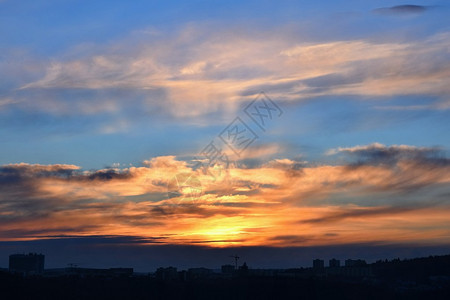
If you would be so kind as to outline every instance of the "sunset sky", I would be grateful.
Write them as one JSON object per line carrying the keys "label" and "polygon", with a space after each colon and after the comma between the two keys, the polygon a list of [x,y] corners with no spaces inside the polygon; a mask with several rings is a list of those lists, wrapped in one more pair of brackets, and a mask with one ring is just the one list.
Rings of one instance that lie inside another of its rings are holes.
{"label": "sunset sky", "polygon": [[228,256],[237,253],[252,267],[308,266],[314,257],[374,259],[448,253],[450,247],[450,7],[446,1],[203,1],[114,1],[0,0],[0,267],[7,267],[8,254],[35,251],[45,253],[48,268],[75,262],[88,267],[132,266],[142,271],[165,265],[218,267],[233,260]]}

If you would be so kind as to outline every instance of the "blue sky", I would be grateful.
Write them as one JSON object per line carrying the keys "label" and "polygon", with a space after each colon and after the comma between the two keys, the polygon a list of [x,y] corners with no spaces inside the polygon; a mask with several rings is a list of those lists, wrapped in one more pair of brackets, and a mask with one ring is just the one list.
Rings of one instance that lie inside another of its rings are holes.
{"label": "blue sky", "polygon": [[[449,244],[450,229],[443,223],[448,212],[450,128],[450,40],[449,5],[444,1],[320,1],[31,1],[0,0],[0,137],[0,187],[4,189],[0,201],[1,241],[14,242],[65,236],[162,240],[171,245],[268,246],[285,247],[339,245],[363,242]],[[199,160],[192,160],[212,141],[220,142],[219,134],[239,115],[259,136],[239,157],[221,143],[232,163],[221,183],[209,179],[193,166]],[[202,181],[202,198],[189,210],[168,208],[167,184],[175,175],[193,173]],[[271,120],[264,132],[243,111],[262,92],[282,109],[282,115]],[[435,217],[435,221],[419,219],[423,211]]]}
{"label": "blue sky", "polygon": [[[315,3],[304,1],[226,1],[199,1],[177,2],[136,1],[131,5],[123,1],[2,1],[0,16],[1,27],[2,71],[1,98],[10,100],[17,98],[37,103],[51,97],[65,103],[64,113],[55,109],[40,110],[33,107],[27,109],[11,104],[2,104],[1,119],[4,139],[8,141],[0,151],[1,163],[23,162],[48,164],[58,162],[68,162],[80,165],[84,168],[101,168],[115,163],[136,164],[144,159],[165,154],[182,154],[182,149],[196,150],[197,145],[213,137],[220,127],[232,120],[233,111],[224,116],[220,106],[197,115],[174,120],[167,115],[167,110],[151,103],[153,98],[147,91],[128,87],[88,89],[68,86],[29,90],[20,88],[45,76],[50,64],[84,59],[92,55],[130,55],[133,49],[175,40],[188,31],[195,36],[191,41],[179,41],[177,55],[186,56],[184,61],[189,61],[189,52],[195,51],[195,42],[205,43],[223,35],[226,39],[236,30],[242,30],[244,37],[257,35],[257,43],[265,43],[264,35],[268,35],[267,43],[275,42],[276,36],[299,43],[321,43],[333,41],[366,40],[376,43],[403,43],[420,42],[449,29],[445,18],[449,9],[440,2],[426,3],[427,11],[420,13],[386,14],[373,12],[377,9],[402,4],[391,1],[383,1],[375,5],[358,1],[334,1]],[[308,145],[315,148],[313,156],[337,146],[341,142],[348,146],[375,142],[449,147],[445,134],[449,128],[447,111],[423,109],[401,111],[399,106],[422,105],[437,101],[437,96],[424,93],[414,93],[408,96],[403,95],[359,96],[347,95],[316,97],[288,104],[292,116],[287,114],[282,121],[286,138],[278,136],[272,138]],[[119,111],[97,109],[96,113],[86,114],[72,109],[77,102],[101,106],[105,98],[116,96],[121,103]],[[105,129],[106,133],[97,133],[93,128],[105,127],[118,122],[122,124],[122,130]],[[287,128],[292,120],[299,120],[301,129],[291,134]],[[251,76],[259,70],[236,70],[231,76]],[[178,65],[179,57],[167,57],[163,63]],[[381,106],[397,106],[397,111],[382,109]],[[269,96],[277,98],[278,94],[273,94],[261,87]],[[245,105],[234,106],[234,114]],[[425,5],[418,1],[407,4]],[[264,137],[266,143],[271,137]],[[418,135],[417,130],[425,132]]]}

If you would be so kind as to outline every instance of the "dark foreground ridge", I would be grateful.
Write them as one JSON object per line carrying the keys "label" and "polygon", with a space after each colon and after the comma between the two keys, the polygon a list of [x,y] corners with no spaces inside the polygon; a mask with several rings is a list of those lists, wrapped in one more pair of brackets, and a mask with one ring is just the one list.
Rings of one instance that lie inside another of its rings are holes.
{"label": "dark foreground ridge", "polygon": [[0,274],[1,299],[426,299],[450,299],[450,255],[405,260],[379,261],[369,265],[361,260],[346,260],[346,265],[341,267],[337,260],[330,260],[330,267],[323,267],[323,261],[315,260],[313,268],[284,269],[274,270],[251,269],[244,265],[235,270],[232,265],[226,265],[219,271],[201,268],[178,271],[174,267],[160,268],[154,273],[135,273],[129,268],[103,269],[90,269],[73,267],[61,269],[46,270],[42,275],[25,275],[4,270]]}

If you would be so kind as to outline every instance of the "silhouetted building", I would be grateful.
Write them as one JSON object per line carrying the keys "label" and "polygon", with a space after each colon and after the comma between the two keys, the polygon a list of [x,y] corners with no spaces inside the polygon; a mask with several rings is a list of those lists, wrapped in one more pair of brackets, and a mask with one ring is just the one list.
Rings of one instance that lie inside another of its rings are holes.
{"label": "silhouetted building", "polygon": [[[64,275],[73,275],[78,276],[83,278],[96,277],[112,278],[115,277],[128,277],[133,275],[134,269],[132,268],[112,268],[106,269],[86,268],[71,267],[65,268]],[[45,272],[47,276],[54,276],[54,274],[61,271],[57,269],[51,270]]]}
{"label": "silhouetted building", "polygon": [[245,261],[242,266],[239,267],[240,270],[248,270],[249,269]]}
{"label": "silhouetted building", "polygon": [[345,262],[345,267],[331,267],[332,263],[332,260],[330,260],[330,268],[327,268],[326,273],[329,276],[334,276],[357,277],[367,277],[372,276],[372,271],[370,266],[363,260],[359,259],[357,260],[347,259]]}
{"label": "silhouetted building", "polygon": [[314,259],[313,262],[313,269],[317,270],[321,270],[324,269],[324,260],[318,259]]}
{"label": "silhouetted building", "polygon": [[13,273],[20,273],[24,275],[30,275],[43,274],[45,257],[43,254],[30,253],[28,254],[14,254],[9,256],[9,271]]}
{"label": "silhouetted building", "polygon": [[326,275],[331,276],[335,276],[356,277],[367,277],[372,276],[372,269],[370,265],[365,265],[367,266],[357,266],[333,268],[327,268],[326,271]]}
{"label": "silhouetted building", "polygon": [[331,268],[340,267],[340,260],[334,259],[334,258],[330,260],[329,261],[329,267]]}
{"label": "silhouetted building", "polygon": [[162,280],[175,280],[179,279],[177,268],[173,267],[169,267],[165,268],[161,267],[157,269],[156,274],[155,274],[157,279]]}
{"label": "silhouetted building", "polygon": [[253,276],[266,277],[271,277],[276,276],[284,270],[276,269],[249,269],[249,275]]}
{"label": "silhouetted building", "polygon": [[187,274],[187,278],[190,280],[200,279],[204,279],[210,277],[213,273],[214,272],[210,269],[204,268],[189,268]]}
{"label": "silhouetted building", "polygon": [[249,269],[245,261],[242,266],[239,267],[238,272],[239,276],[244,276],[248,275],[249,271]]}
{"label": "silhouetted building", "polygon": [[182,281],[185,281],[189,279],[188,276],[188,271],[184,270],[180,270],[182,271],[178,271],[178,279]]}
{"label": "silhouetted building", "polygon": [[228,264],[226,265],[222,265],[221,268],[221,272],[224,274],[233,274],[235,271],[235,266],[233,265]]}

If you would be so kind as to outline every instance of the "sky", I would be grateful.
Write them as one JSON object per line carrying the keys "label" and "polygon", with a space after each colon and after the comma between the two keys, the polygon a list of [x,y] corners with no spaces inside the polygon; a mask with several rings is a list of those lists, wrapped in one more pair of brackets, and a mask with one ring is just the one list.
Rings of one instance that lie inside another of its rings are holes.
{"label": "sky", "polygon": [[131,266],[140,271],[150,271],[159,266],[204,266],[215,268],[234,261],[229,256],[236,253],[252,267],[283,267],[310,266],[313,258],[363,258],[369,260],[450,253],[450,21],[447,1],[204,1],[26,1],[0,0],[0,267],[6,267],[11,253],[40,252],[46,254],[46,267],[62,267],[74,262],[87,267]]}

